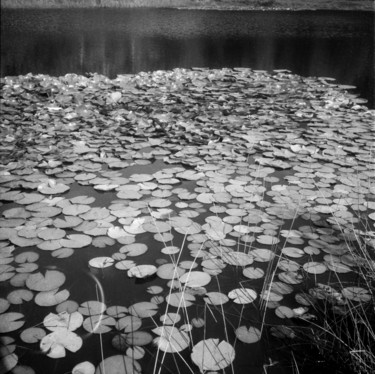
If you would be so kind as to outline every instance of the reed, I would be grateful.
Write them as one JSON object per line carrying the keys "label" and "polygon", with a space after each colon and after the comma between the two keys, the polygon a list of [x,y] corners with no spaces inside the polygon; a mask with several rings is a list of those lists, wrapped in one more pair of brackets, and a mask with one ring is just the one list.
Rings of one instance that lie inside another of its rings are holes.
{"label": "reed", "polygon": [[[339,291],[348,286],[337,277],[337,281],[330,283],[330,287],[322,286],[314,293],[306,295],[311,301],[312,312],[316,319],[309,320],[304,326],[296,327],[295,331],[299,334],[301,342],[304,347],[309,346],[315,350],[328,368],[335,368],[335,372],[343,374],[355,373],[362,374],[370,374],[375,373],[375,250],[371,244],[372,232],[351,227],[344,227],[336,221],[337,235],[344,238],[356,272],[356,282],[351,282],[350,287],[358,287],[357,295],[347,295]],[[299,364],[309,361],[297,346],[294,350],[299,358]],[[362,223],[365,229],[369,228],[369,223],[365,219]],[[367,289],[366,296],[358,289]]]}

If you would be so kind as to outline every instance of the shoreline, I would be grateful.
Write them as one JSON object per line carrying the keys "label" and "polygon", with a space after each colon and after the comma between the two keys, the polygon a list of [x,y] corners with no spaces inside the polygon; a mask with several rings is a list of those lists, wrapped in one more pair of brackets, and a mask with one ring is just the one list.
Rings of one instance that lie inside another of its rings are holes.
{"label": "shoreline", "polygon": [[135,8],[158,8],[186,10],[207,10],[230,11],[330,11],[375,11],[374,3],[369,0],[347,0],[349,1],[335,0],[328,1],[320,0],[315,0],[311,2],[307,2],[303,0],[208,0],[204,1],[190,0],[158,0],[154,1],[146,0],[87,0],[83,1],[64,0],[60,1],[54,0],[50,1],[42,0],[1,0],[1,9],[63,9],[74,8],[97,9],[124,8],[122,9]]}

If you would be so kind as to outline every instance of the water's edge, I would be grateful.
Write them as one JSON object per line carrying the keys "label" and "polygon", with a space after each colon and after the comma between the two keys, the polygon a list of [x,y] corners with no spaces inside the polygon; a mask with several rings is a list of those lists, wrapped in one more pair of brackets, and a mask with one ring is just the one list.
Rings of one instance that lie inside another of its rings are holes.
{"label": "water's edge", "polygon": [[212,10],[234,10],[243,11],[247,10],[274,11],[292,10],[294,11],[317,10],[335,10],[358,11],[374,11],[375,9],[373,2],[369,0],[350,0],[346,1],[338,0],[329,0],[331,1],[317,0],[307,2],[303,0],[207,0],[203,1],[189,0],[124,0],[120,1],[110,0],[88,0],[83,1],[65,0],[61,1],[55,0],[48,1],[38,0],[3,0],[1,3],[1,8],[166,8],[189,9]]}

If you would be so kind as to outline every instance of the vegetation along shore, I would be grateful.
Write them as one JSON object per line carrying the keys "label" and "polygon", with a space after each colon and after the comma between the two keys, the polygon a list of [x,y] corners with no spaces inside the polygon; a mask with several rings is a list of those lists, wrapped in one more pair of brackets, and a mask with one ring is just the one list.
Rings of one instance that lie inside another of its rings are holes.
{"label": "vegetation along shore", "polygon": [[374,10],[374,3],[370,0],[316,0],[311,1],[299,0],[1,0],[1,7],[6,8],[96,8],[107,7],[132,8],[139,7],[172,8],[205,9],[224,10],[354,10],[369,11]]}

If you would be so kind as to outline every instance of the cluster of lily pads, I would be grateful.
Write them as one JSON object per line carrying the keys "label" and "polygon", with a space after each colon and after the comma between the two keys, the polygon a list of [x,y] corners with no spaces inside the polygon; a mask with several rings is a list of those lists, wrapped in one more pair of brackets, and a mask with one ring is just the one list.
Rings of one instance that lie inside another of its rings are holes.
{"label": "cluster of lily pads", "polygon": [[[143,360],[155,360],[154,372],[169,371],[163,363],[167,354],[176,354],[190,372],[236,371],[236,362],[246,363],[249,358],[236,355],[240,345],[257,344],[262,340],[266,314],[271,313],[280,322],[270,330],[275,337],[294,337],[291,320],[313,318],[313,303],[322,295],[331,295],[337,308],[344,310],[351,303],[369,303],[374,295],[356,277],[360,259],[356,254],[358,243],[373,252],[375,245],[373,231],[375,216],[374,158],[372,153],[374,134],[374,112],[365,108],[363,100],[347,92],[352,87],[336,85],[328,78],[304,78],[283,70],[270,73],[245,69],[177,69],[132,75],[122,75],[113,80],[96,74],[87,77],[71,74],[61,77],[34,75],[2,78],[1,106],[2,112],[0,161],[0,276],[2,295],[0,302],[0,327],[3,362],[0,372],[33,373],[33,368],[22,363],[24,344],[44,354],[45,359],[67,359],[73,374],[141,373]],[[76,258],[83,258],[99,285],[110,272],[118,288],[125,279],[139,290],[137,299],[106,300],[106,289],[95,299],[87,299],[84,290],[77,300],[72,299],[67,276]],[[101,349],[102,356],[94,360],[77,360],[65,350],[75,353],[84,351],[86,334],[100,347],[108,335],[112,348]],[[40,318],[37,325],[29,321],[27,313],[34,304]],[[240,305],[234,324],[225,311]],[[220,328],[216,335],[211,328],[216,322]]]}

